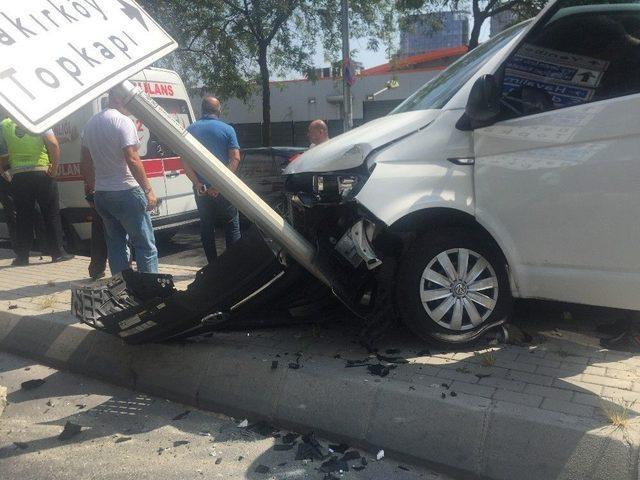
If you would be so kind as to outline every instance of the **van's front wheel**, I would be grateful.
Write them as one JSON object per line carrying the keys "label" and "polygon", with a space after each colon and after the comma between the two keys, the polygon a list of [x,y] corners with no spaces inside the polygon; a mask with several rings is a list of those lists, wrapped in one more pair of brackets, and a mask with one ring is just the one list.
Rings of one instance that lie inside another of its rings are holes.
{"label": "van's front wheel", "polygon": [[444,229],[435,235],[424,235],[417,238],[405,254],[399,269],[396,293],[396,301],[403,320],[410,329],[422,338],[448,343],[467,343],[476,340],[488,330],[504,322],[510,313],[512,301],[505,261],[497,249],[477,235],[461,229]]}

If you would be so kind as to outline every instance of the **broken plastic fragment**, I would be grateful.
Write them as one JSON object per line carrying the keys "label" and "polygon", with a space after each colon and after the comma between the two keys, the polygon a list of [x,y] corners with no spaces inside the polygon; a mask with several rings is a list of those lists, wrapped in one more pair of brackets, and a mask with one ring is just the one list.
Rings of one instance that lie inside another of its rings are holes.
{"label": "broken plastic fragment", "polygon": [[189,441],[184,440],[180,440],[178,441],[174,441],[173,443],[173,447],[176,448],[180,446],[186,445],[190,443]]}
{"label": "broken plastic fragment", "polygon": [[293,449],[294,448],[294,444],[277,444],[273,446],[274,451],[288,451]]}
{"label": "broken plastic fragment", "polygon": [[215,462],[216,465],[220,465],[222,462],[222,458],[217,458]]}
{"label": "broken plastic fragment", "polygon": [[385,454],[384,450],[381,450],[377,453],[376,458],[379,461],[384,458]]}
{"label": "broken plastic fragment", "polygon": [[21,384],[21,388],[24,390],[32,390],[41,386],[45,383],[46,383],[46,380],[42,379],[35,379],[37,380],[32,380],[26,381]]}
{"label": "broken plastic fragment", "polygon": [[398,366],[394,365],[387,366],[380,364],[370,365],[367,368],[367,369],[371,375],[385,377],[389,375],[390,371],[396,368]]}
{"label": "broken plastic fragment", "polygon": [[69,421],[67,421],[63,430],[58,437],[59,440],[67,440],[72,438],[81,433],[82,427]]}
{"label": "broken plastic fragment", "polygon": [[248,427],[248,420],[246,419],[242,421],[236,426],[239,428],[244,428]]}
{"label": "broken plastic fragment", "polygon": [[344,472],[349,470],[348,464],[343,460],[339,460],[337,456],[333,456],[331,459],[325,462],[320,466],[319,471],[325,473]]}
{"label": "broken plastic fragment", "polygon": [[122,443],[132,440],[132,437],[120,437],[115,440],[115,444]]}
{"label": "broken plastic fragment", "polygon": [[350,447],[346,444],[342,443],[343,444],[330,444],[329,447],[332,451],[342,454],[344,454],[349,448]]}
{"label": "broken plastic fragment", "polygon": [[175,421],[184,419],[187,416],[192,412],[189,410],[188,410],[184,412],[180,414],[179,414],[172,419],[173,420]]}

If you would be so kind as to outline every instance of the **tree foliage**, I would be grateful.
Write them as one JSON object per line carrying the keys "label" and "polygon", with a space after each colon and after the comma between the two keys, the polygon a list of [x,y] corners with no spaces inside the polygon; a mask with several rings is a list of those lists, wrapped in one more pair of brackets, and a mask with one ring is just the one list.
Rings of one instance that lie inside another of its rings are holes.
{"label": "tree foliage", "polygon": [[[178,70],[189,83],[189,87],[210,91],[223,98],[236,97],[246,100],[257,92],[261,92],[263,109],[263,142],[270,144],[270,78],[293,72],[304,74],[311,70],[313,57],[319,44],[324,50],[328,60],[337,60],[341,45],[340,22],[340,0],[141,0],[142,5],[179,41],[180,49],[164,61],[166,66]],[[395,24],[395,4],[393,0],[351,0],[351,16],[350,23],[353,37],[369,37],[369,48],[391,47]]]}

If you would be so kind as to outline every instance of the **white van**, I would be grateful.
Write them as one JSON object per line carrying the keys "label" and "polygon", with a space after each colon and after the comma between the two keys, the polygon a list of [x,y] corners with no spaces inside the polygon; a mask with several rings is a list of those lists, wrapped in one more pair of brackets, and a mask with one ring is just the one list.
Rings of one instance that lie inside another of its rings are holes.
{"label": "white van", "polygon": [[[140,153],[146,173],[158,198],[158,206],[151,214],[156,235],[169,235],[182,225],[198,222],[198,215],[191,184],[184,172],[180,158],[158,140],[141,121],[134,118],[140,138]],[[89,239],[91,231],[90,224],[92,212],[85,199],[83,183],[80,171],[81,134],[86,123],[92,116],[106,107],[108,96],[104,95],[85,106],[55,126],[54,131],[61,146],[62,152],[60,174],[58,178],[59,186],[61,215],[66,238],[72,249],[78,249],[82,241]],[[186,127],[193,122],[194,114],[185,86],[177,73],[169,70],[148,67],[130,80],[139,86],[167,111]],[[5,224],[0,224],[0,236],[9,237]]]}
{"label": "white van", "polygon": [[536,298],[640,311],[640,1],[622,3],[586,0],[560,0],[553,2],[534,20],[517,25],[481,45],[428,83],[386,117],[371,122],[306,152],[285,171],[294,225],[348,272],[350,282],[361,286],[363,305],[371,298],[396,310],[404,321],[418,336],[449,342],[466,342],[508,319],[513,298]]}

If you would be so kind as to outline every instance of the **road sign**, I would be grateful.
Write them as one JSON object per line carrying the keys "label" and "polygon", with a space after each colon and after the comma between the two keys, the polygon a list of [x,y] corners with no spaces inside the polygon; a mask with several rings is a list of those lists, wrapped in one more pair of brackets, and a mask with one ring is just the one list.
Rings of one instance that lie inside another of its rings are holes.
{"label": "road sign", "polygon": [[0,103],[22,126],[35,133],[41,133],[85,104],[177,48],[176,42],[147,14],[132,0],[26,0],[9,2],[5,0],[0,7]]}

